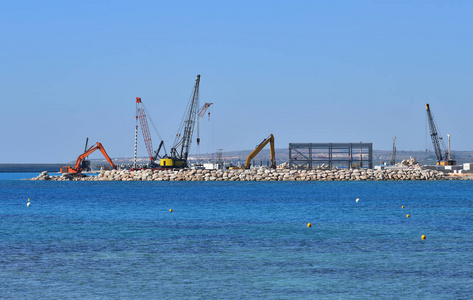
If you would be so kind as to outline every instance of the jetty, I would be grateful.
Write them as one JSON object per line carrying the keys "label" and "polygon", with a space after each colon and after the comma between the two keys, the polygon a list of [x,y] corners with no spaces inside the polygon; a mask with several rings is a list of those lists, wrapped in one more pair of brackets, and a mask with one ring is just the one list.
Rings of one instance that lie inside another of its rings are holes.
{"label": "jetty", "polygon": [[46,170],[32,180],[75,181],[383,181],[406,180],[440,180],[463,179],[472,179],[469,177],[461,177],[455,176],[436,170],[418,168],[406,169],[323,169],[305,170],[283,169],[272,169],[264,167],[259,168],[230,170],[181,169],[155,170],[148,169],[142,170],[113,170],[101,171],[95,176],[64,174],[57,176],[50,176]]}

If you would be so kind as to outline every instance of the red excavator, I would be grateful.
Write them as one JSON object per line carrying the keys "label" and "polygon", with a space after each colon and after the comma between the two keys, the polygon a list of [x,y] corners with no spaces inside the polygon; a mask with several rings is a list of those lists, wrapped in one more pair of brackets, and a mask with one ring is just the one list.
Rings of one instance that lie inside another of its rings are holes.
{"label": "red excavator", "polygon": [[82,154],[78,157],[76,163],[74,167],[66,166],[61,167],[60,172],[63,173],[81,173],[81,172],[89,167],[90,162],[84,159],[89,155],[98,149],[99,149],[110,164],[113,169],[116,169],[116,167],[106,152],[101,143],[97,142],[96,145],[92,146],[88,149]]}

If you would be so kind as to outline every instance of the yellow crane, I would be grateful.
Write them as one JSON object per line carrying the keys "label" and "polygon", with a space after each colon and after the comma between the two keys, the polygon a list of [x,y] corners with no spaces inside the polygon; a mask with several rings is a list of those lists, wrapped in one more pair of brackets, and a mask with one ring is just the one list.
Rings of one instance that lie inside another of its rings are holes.
{"label": "yellow crane", "polygon": [[244,167],[230,167],[230,169],[249,169],[251,164],[251,160],[269,143],[270,143],[271,166],[271,168],[276,168],[275,155],[274,137],[271,133],[270,136],[263,140],[260,144],[256,146],[255,150],[252,151],[247,158],[246,162]]}

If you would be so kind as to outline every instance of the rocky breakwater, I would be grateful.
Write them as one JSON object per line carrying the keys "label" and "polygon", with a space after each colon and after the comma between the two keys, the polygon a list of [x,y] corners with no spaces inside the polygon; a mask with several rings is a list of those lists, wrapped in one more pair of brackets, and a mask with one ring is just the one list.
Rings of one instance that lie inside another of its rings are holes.
{"label": "rocky breakwater", "polygon": [[389,180],[437,180],[452,179],[440,171],[415,168],[417,169],[386,169],[382,170],[366,169],[359,170],[355,169],[308,170],[273,169],[263,168],[258,168],[249,170],[196,170],[192,169],[170,170],[139,170],[135,171],[123,170],[102,171],[96,176],[82,176],[67,174],[60,176],[50,176],[44,172],[31,180],[53,180],[64,181],[68,180],[81,181],[359,181],[366,180],[370,181]]}

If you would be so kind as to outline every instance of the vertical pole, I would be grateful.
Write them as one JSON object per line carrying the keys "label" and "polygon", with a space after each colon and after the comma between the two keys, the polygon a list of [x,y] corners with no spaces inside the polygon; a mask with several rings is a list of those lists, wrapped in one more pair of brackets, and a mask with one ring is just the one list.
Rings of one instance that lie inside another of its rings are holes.
{"label": "vertical pole", "polygon": [[289,145],[289,169],[292,169],[292,162],[291,147],[291,142]]}
{"label": "vertical pole", "polygon": [[330,143],[329,146],[329,169],[332,169],[332,143]]}
{"label": "vertical pole", "polygon": [[395,163],[396,157],[396,150],[395,143],[396,137],[393,137],[393,141],[392,156],[390,163],[390,165],[395,165],[396,161]]}
{"label": "vertical pole", "polygon": [[360,168],[364,167],[363,166],[362,157],[363,159],[362,154],[362,141],[360,141]]}
{"label": "vertical pole", "polygon": [[372,169],[373,167],[373,154],[372,143],[369,143],[369,169]]}
{"label": "vertical pole", "polygon": [[135,109],[136,107],[135,114],[135,134],[134,153],[134,159],[133,168],[136,169],[137,155],[137,145],[138,127],[138,105],[141,101],[141,98],[137,97],[136,100],[136,104]]}
{"label": "vertical pole", "polygon": [[138,128],[138,124],[136,124],[135,129],[135,136],[134,153],[134,161],[133,168],[136,168],[137,156],[137,142]]}
{"label": "vertical pole", "polygon": [[348,151],[349,152],[348,165],[348,169],[352,169],[351,168],[353,164],[353,143],[350,143],[350,147]]}
{"label": "vertical pole", "polygon": [[312,143],[310,143],[309,146],[309,169],[312,169],[313,165],[312,152]]}
{"label": "vertical pole", "polygon": [[447,159],[448,161],[451,160],[450,151],[450,134],[447,134],[448,140],[448,155]]}

